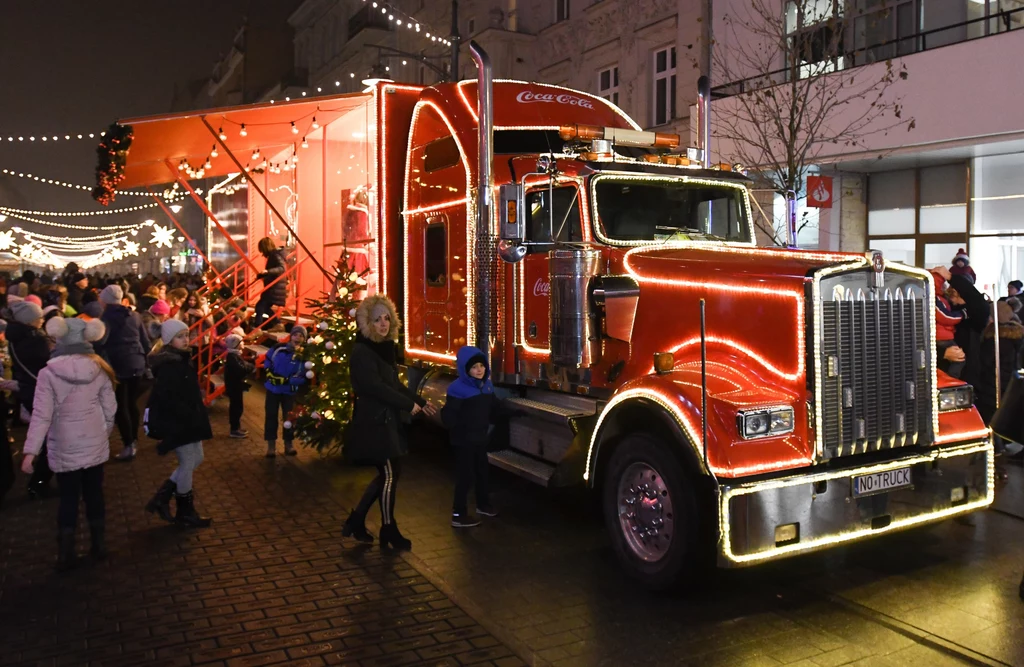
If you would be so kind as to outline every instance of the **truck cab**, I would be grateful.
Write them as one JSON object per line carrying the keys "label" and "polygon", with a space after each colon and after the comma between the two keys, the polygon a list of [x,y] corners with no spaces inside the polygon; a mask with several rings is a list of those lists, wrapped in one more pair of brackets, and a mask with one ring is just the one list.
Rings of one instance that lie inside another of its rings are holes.
{"label": "truck cab", "polygon": [[490,109],[481,108],[477,93],[487,82],[463,82],[425,88],[415,105],[409,131],[402,214],[405,356],[413,382],[426,397],[442,402],[458,347],[472,343],[491,354],[494,381],[521,410],[510,425],[508,447],[489,455],[493,464],[546,486],[587,483],[600,493],[613,548],[628,571],[651,587],[684,581],[711,557],[724,566],[745,565],[887,532],[985,506],[992,500],[992,453],[989,435],[974,409],[948,397],[970,390],[935,369],[933,282],[925,271],[888,261],[883,256],[756,247],[747,177],[725,164],[711,168],[695,150],[678,150],[678,138],[643,131],[609,102],[580,92],[534,83],[494,82]]}

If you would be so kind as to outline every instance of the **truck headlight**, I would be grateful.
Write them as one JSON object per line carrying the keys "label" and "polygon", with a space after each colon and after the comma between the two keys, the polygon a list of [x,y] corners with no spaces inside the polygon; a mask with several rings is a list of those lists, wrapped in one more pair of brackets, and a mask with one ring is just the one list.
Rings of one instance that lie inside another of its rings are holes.
{"label": "truck headlight", "polygon": [[738,428],[741,436],[745,439],[751,439],[779,435],[794,431],[794,411],[792,407],[774,407],[768,408],[740,411],[737,416]]}
{"label": "truck headlight", "polygon": [[970,408],[974,405],[973,388],[970,384],[961,386],[945,388],[939,390],[939,411],[946,411],[961,410]]}

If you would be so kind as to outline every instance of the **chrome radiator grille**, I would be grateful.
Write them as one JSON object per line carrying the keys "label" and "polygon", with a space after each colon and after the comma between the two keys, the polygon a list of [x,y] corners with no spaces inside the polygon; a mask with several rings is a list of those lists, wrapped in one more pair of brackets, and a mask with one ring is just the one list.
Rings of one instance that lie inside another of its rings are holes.
{"label": "chrome radiator grille", "polygon": [[820,347],[816,362],[820,364],[821,420],[819,425],[824,457],[830,458],[933,442],[932,342],[933,312],[925,282],[917,276],[890,274],[885,277],[885,286],[873,289],[866,284],[867,273],[852,273],[833,277],[822,281],[820,312]]}

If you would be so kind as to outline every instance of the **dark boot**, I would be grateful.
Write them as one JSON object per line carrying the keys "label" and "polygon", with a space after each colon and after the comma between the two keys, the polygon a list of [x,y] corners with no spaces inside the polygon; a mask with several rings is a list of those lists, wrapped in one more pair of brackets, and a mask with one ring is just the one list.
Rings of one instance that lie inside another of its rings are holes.
{"label": "dark boot", "polygon": [[396,524],[386,524],[381,527],[379,539],[382,547],[390,545],[393,549],[401,550],[410,550],[412,545],[411,541],[402,536]]}
{"label": "dark boot", "polygon": [[169,504],[172,497],[175,493],[176,485],[171,479],[166,480],[153,497],[145,506],[145,510],[150,513],[157,513],[164,520],[168,522],[174,522],[174,517],[171,512]]}
{"label": "dark boot", "polygon": [[91,545],[90,553],[93,559],[97,561],[105,560],[109,556],[105,542],[105,524],[94,524],[90,525]]}
{"label": "dark boot", "polygon": [[62,572],[69,570],[77,565],[77,557],[75,549],[75,528],[61,528],[59,533],[58,544],[58,556],[56,566],[57,571]]}
{"label": "dark boot", "polygon": [[373,543],[374,537],[366,529],[363,518],[356,518],[354,514],[349,516],[342,529],[342,537],[352,537],[360,542],[369,543]]}
{"label": "dark boot", "polygon": [[207,527],[211,524],[212,519],[198,515],[194,507],[194,496],[192,490],[185,494],[177,494],[177,513],[175,518],[175,522],[180,525],[188,527]]}

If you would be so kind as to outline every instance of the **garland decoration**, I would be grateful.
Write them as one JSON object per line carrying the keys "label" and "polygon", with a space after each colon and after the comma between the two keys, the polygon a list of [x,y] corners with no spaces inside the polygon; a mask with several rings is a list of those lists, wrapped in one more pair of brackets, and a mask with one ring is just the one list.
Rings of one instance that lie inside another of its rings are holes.
{"label": "garland decoration", "polygon": [[114,199],[118,185],[125,179],[124,173],[127,160],[127,154],[133,139],[133,130],[131,126],[124,126],[114,123],[109,126],[97,148],[97,166],[96,170],[97,186],[93,189],[91,194],[96,201],[105,206],[109,205]]}

